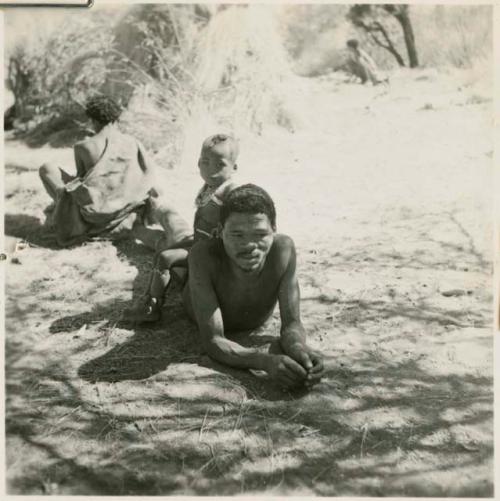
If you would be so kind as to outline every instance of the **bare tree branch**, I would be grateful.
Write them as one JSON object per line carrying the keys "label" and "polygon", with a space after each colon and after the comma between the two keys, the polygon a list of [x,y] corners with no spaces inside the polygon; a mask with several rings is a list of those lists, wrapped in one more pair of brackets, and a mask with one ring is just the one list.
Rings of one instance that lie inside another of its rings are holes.
{"label": "bare tree branch", "polygon": [[397,61],[400,66],[405,66],[404,60],[394,46],[386,30],[380,22],[374,21],[374,25],[381,33],[387,43],[386,49],[395,57]]}

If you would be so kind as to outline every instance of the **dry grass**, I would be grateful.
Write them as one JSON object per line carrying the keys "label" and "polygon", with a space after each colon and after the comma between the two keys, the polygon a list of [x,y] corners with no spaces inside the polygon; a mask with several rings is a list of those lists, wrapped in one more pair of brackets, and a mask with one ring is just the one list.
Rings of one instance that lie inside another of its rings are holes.
{"label": "dry grass", "polygon": [[[478,102],[473,86],[457,90],[460,82],[449,75],[425,72],[396,74],[388,94],[377,88],[348,85],[328,79],[309,81],[298,111],[305,125],[293,135],[270,127],[264,136],[243,136],[240,164],[244,176],[266,187],[277,201],[279,229],[293,236],[298,248],[303,317],[311,343],[325,355],[326,377],[314,391],[287,393],[272,385],[263,374],[233,370],[214,362],[199,352],[195,329],[185,316],[178,293],[170,296],[162,323],[145,329],[121,323],[120,312],[143,287],[152,254],[132,242],[94,242],[70,250],[50,249],[50,236],[40,227],[47,198],[37,180],[35,166],[50,157],[64,165],[71,163],[70,150],[32,149],[8,141],[6,151],[6,233],[39,244],[19,252],[20,265],[8,265],[6,292],[7,481],[10,494],[93,495],[315,495],[492,496],[492,342],[490,328],[491,234],[489,193],[491,166],[490,101]],[[171,193],[187,213],[199,183],[195,163],[165,172]],[[279,333],[277,313],[265,328],[239,340],[268,349]],[[442,295],[453,288],[467,291],[461,295]],[[184,158],[195,157],[197,151],[183,151]]]}

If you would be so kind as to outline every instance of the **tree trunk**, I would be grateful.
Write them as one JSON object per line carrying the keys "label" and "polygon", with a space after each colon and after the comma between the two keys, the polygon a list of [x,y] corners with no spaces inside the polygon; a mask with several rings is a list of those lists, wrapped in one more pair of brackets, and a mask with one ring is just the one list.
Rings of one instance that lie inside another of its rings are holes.
{"label": "tree trunk", "polygon": [[415,68],[419,66],[414,34],[410,18],[406,9],[405,9],[395,15],[402,28],[403,32],[408,55],[409,64],[410,68]]}
{"label": "tree trunk", "polygon": [[28,87],[28,76],[24,73],[21,65],[16,57],[12,57],[9,59],[7,80],[9,87],[14,96],[14,112],[16,117],[20,117],[24,115],[25,111],[25,99]]}

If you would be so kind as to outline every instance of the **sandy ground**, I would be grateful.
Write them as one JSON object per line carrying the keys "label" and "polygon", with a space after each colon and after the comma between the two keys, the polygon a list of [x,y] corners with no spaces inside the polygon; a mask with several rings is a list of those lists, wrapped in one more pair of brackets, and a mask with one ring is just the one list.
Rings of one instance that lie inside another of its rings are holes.
{"label": "sandy ground", "polygon": [[[227,369],[199,352],[195,330],[183,312],[178,293],[169,298],[162,323],[152,328],[134,328],[119,321],[121,312],[142,289],[152,254],[133,242],[93,242],[75,249],[57,250],[40,225],[48,200],[38,180],[35,167],[49,158],[71,166],[71,149],[30,149],[14,140],[6,142],[6,234],[26,238],[34,245],[18,253],[17,263],[9,263],[6,277],[7,477],[10,494],[199,494],[475,496],[493,495],[492,352],[492,104],[487,92],[453,76],[427,72],[395,75],[389,89],[344,84],[333,77],[306,81],[294,97],[302,123],[293,134],[272,129],[259,136],[242,138],[240,165],[243,177],[264,185],[276,200],[279,230],[294,237],[298,248],[303,317],[311,344],[324,354],[327,369],[325,380],[310,392],[283,393],[261,374]],[[170,194],[187,217],[192,217],[192,201],[200,183],[194,165],[165,172]],[[267,348],[279,334],[278,312],[268,324],[240,341]]]}

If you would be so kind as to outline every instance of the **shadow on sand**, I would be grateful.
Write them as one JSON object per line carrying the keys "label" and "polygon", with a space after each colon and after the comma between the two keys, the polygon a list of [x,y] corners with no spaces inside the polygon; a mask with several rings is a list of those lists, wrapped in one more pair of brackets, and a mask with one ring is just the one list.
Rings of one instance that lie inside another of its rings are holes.
{"label": "shadow on sand", "polygon": [[[162,322],[150,327],[131,326],[121,322],[116,300],[98,304],[90,311],[53,320],[48,331],[70,340],[85,324],[98,324],[96,338],[82,338],[77,348],[66,350],[67,361],[57,353],[40,352],[40,361],[30,361],[29,370],[21,362],[27,347],[12,335],[7,341],[9,375],[7,390],[9,400],[6,427],[12,447],[25,447],[44,458],[9,481],[10,493],[110,495],[235,495],[251,492],[307,492],[322,496],[492,496],[493,486],[487,471],[491,468],[492,378],[472,373],[448,373],[437,375],[411,355],[395,361],[362,347],[339,358],[332,350],[327,354],[325,380],[310,392],[284,393],[259,374],[228,368],[209,359],[200,349],[195,327],[184,314],[178,288],[168,298]],[[322,296],[309,301],[343,310],[335,319],[338,330],[402,316],[420,322],[423,331],[448,324],[459,328],[473,321],[483,325],[480,314],[470,317],[420,303],[412,307],[392,300],[343,300]],[[153,254],[129,240],[115,243],[119,256],[140,270],[133,284],[135,298],[142,293]],[[272,325],[247,341],[263,349],[274,349],[276,332]],[[95,342],[118,331],[124,337],[108,348],[103,342],[96,351]],[[427,338],[437,346],[439,335]],[[40,486],[40,479],[51,479],[47,485]]]}
{"label": "shadow on sand", "polygon": [[55,234],[47,230],[42,224],[39,219],[30,215],[22,214],[5,214],[4,221],[5,235],[21,239],[35,246],[53,249],[59,248],[56,241]]}
{"label": "shadow on sand", "polygon": [[[191,372],[163,378],[164,392],[154,397],[147,393],[150,386],[120,387],[120,397],[115,403],[97,404],[85,397],[78,379],[71,379],[57,360],[33,369],[28,377],[21,369],[11,368],[8,391],[11,401],[7,418],[7,433],[40,451],[47,459],[10,485],[11,492],[32,492],[39,488],[36,479],[51,478],[64,493],[112,495],[166,495],[174,493],[227,495],[279,486],[310,490],[318,495],[337,496],[350,491],[362,495],[492,496],[491,484],[473,476],[476,468],[488,464],[492,453],[492,444],[477,441],[436,443],[430,438],[475,425],[482,426],[491,420],[491,379],[482,377],[449,375],[437,378],[425,373],[413,360],[394,366],[384,366],[368,357],[357,361],[362,367],[354,371],[329,359],[325,382],[308,394],[268,401],[253,393],[230,402],[227,396],[234,391],[234,373],[228,377],[214,372],[202,373],[194,379]],[[97,381],[119,383],[129,378],[148,378],[151,372],[165,370],[169,364],[186,362],[203,364],[203,358],[196,349],[172,348],[168,332],[149,333],[136,331],[132,339],[80,367],[79,376],[94,388]],[[446,474],[456,469],[457,473],[471,471],[468,485],[451,491],[422,480],[429,475]],[[240,471],[248,461],[257,465],[288,452],[292,460],[277,469],[246,469],[243,488]],[[192,394],[175,391],[176,385],[201,388],[216,383],[221,392]],[[47,415],[40,421],[39,408],[44,402],[62,409],[64,419]],[[69,433],[78,438],[81,450],[76,456],[66,452],[63,440]],[[20,405],[22,395],[38,399],[38,407]],[[398,424],[383,417],[402,414],[413,417]],[[203,432],[214,444],[204,447],[200,437]],[[57,437],[41,431],[60,426]],[[238,444],[242,433],[249,442],[242,449]],[[234,437],[233,442],[224,442],[226,434]],[[426,459],[430,457],[439,458],[439,465]],[[123,411],[130,406],[137,411],[131,414]],[[244,377],[235,381],[245,387]],[[86,454],[91,454],[93,461],[85,461]]]}

